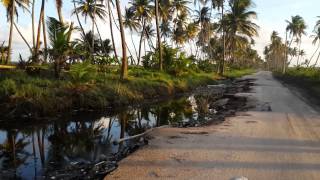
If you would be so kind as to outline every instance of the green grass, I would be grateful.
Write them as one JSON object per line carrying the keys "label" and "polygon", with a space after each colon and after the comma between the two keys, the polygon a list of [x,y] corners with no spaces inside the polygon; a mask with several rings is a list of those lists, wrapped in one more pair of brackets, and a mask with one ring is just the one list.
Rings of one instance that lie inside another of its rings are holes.
{"label": "green grass", "polygon": [[[80,70],[82,67],[73,68],[71,73],[65,72],[61,80],[57,80],[46,72],[42,75],[38,76],[30,76],[25,71],[19,70],[0,72],[0,101],[3,103],[1,107],[2,115],[12,111],[16,114],[32,113],[33,116],[43,117],[44,116],[53,116],[57,113],[61,113],[76,109],[86,110],[93,109],[97,110],[110,106],[123,106],[131,104],[140,103],[148,99],[153,100],[157,98],[172,96],[176,94],[189,91],[199,86],[210,84],[214,84],[220,77],[213,73],[196,72],[190,71],[183,73],[177,77],[164,72],[149,70],[137,67],[131,67],[129,70],[129,79],[125,81],[119,81],[118,70],[112,71],[114,72],[89,74],[88,72],[93,70],[93,67]],[[246,69],[244,70],[229,71],[226,76],[233,78],[248,74],[254,71]]]}
{"label": "green grass", "polygon": [[286,74],[283,74],[279,72],[275,72],[274,75],[277,78],[283,81],[288,84],[295,86],[306,92],[308,96],[313,97],[311,98],[318,101],[313,101],[318,104],[320,104],[320,100],[319,102],[320,96],[320,69],[318,68],[289,68]]}
{"label": "green grass", "polygon": [[247,75],[252,74],[256,72],[256,70],[252,69],[236,69],[234,70],[227,70],[225,73],[225,77],[230,78],[237,78]]}

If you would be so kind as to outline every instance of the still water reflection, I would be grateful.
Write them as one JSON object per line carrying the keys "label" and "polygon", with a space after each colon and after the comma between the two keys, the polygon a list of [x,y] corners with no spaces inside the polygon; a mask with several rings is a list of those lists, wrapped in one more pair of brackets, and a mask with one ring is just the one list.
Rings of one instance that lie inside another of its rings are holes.
{"label": "still water reflection", "polygon": [[101,156],[110,156],[119,151],[119,146],[111,143],[120,138],[139,134],[152,127],[168,124],[178,126],[184,126],[190,124],[195,124],[205,120],[208,109],[208,102],[207,98],[191,96],[182,98],[144,107],[127,109],[116,113],[110,113],[100,114],[94,113],[80,114],[61,120],[53,122],[41,124],[32,124],[22,127],[18,125],[9,128],[0,126],[0,179],[4,177],[16,179],[39,179],[44,174],[46,169],[56,168],[60,168],[73,162],[77,162],[81,161],[88,162],[98,162]]}

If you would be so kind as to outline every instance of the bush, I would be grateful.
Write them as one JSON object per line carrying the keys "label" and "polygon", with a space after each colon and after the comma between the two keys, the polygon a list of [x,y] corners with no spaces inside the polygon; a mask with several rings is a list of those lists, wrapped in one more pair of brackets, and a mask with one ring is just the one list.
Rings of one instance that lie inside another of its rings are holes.
{"label": "bush", "polygon": [[97,67],[89,62],[83,62],[85,63],[81,63],[73,64],[70,68],[69,74],[72,81],[75,82],[87,82],[96,78],[97,74]]}
{"label": "bush", "polygon": [[6,79],[2,81],[1,80],[0,89],[0,97],[7,97],[12,95],[16,93],[17,87],[15,81],[14,81],[10,79]]}

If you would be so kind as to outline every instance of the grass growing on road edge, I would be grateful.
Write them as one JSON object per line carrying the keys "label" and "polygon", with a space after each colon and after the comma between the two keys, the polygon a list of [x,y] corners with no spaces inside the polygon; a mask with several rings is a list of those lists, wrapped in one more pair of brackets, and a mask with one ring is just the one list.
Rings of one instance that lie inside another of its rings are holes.
{"label": "grass growing on road edge", "polygon": [[294,86],[302,90],[307,93],[308,97],[309,96],[314,98],[312,98],[315,104],[320,104],[320,69],[318,68],[289,68],[286,74],[283,74],[279,72],[274,72],[274,76],[279,79],[286,83]]}
{"label": "grass growing on road edge", "polygon": [[232,69],[225,72],[225,77],[230,78],[237,78],[247,75],[255,73],[257,71],[254,69]]}

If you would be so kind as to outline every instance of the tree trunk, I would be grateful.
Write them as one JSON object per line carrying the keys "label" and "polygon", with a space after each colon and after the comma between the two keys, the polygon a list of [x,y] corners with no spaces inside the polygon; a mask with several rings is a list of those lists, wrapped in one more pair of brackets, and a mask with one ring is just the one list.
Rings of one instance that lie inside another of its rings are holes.
{"label": "tree trunk", "polygon": [[318,63],[318,62],[320,55],[320,51],[318,55],[318,56],[314,65],[312,66],[315,67]]}
{"label": "tree trunk", "polygon": [[311,62],[311,61],[315,55],[318,51],[320,47],[320,43],[318,43],[318,46],[316,50],[313,54],[309,60],[308,64],[307,62],[307,67],[309,67],[309,66]]}
{"label": "tree trunk", "polygon": [[93,36],[91,44],[92,50],[92,56],[94,52],[94,42],[95,44],[94,40],[95,42],[94,35],[95,30],[94,32],[95,28],[95,19],[96,7],[95,9],[96,4],[96,0],[94,0],[94,7],[92,21],[92,34]]}
{"label": "tree trunk", "polygon": [[108,55],[106,51],[106,49],[102,38],[97,24],[95,21],[95,27],[96,25],[97,32],[99,36],[100,41],[103,51],[103,52],[105,55],[106,57]]}
{"label": "tree trunk", "polygon": [[135,43],[133,39],[133,34],[131,31],[130,35],[131,33],[131,39],[135,52],[136,58],[138,58],[138,54],[137,49]]}
{"label": "tree trunk", "polygon": [[[80,20],[78,12],[76,6],[75,1],[73,1],[73,3],[76,15],[78,23],[80,27],[83,37],[85,37],[85,35],[86,35],[83,27]],[[89,48],[91,48],[90,42],[85,42],[88,44]],[[86,41],[86,39],[84,40]]]}
{"label": "tree trunk", "polygon": [[35,44],[35,16],[34,18],[35,11],[34,13],[35,9],[35,0],[33,0],[32,3],[32,12],[31,17],[32,15],[31,19],[32,17],[32,33],[33,43],[33,47],[34,49],[36,45]]}
{"label": "tree trunk", "polygon": [[117,62],[119,62],[117,52],[115,45],[115,42],[113,32],[112,16],[111,8],[110,5],[110,1],[112,0],[107,0],[107,5],[109,17],[109,25],[111,36],[112,43],[114,54],[115,57]]}
{"label": "tree trunk", "polygon": [[31,53],[32,53],[32,49],[30,45],[21,32],[18,28],[16,24],[17,23],[14,23],[15,29],[16,29],[18,33],[21,37],[28,47]]}
{"label": "tree trunk", "polygon": [[[63,7],[58,7],[57,5],[57,11],[59,19],[59,20],[63,25],[64,23],[64,21],[62,13],[62,9],[61,8]],[[61,0],[61,1],[62,1],[63,0]]]}
{"label": "tree trunk", "polygon": [[7,58],[5,64],[7,64],[11,61],[11,57],[12,43],[13,29],[14,23],[15,7],[15,1],[12,1],[11,9],[12,8],[10,15],[10,29],[9,40],[8,47]]}
{"label": "tree trunk", "polygon": [[159,25],[159,7],[158,0],[155,0],[155,10],[156,18],[155,16],[156,21],[157,37],[157,48],[159,52],[159,70],[162,71],[163,69],[163,61],[162,50],[161,39]]}
{"label": "tree trunk", "polygon": [[137,65],[141,64],[140,63],[141,57],[141,52],[142,48],[143,38],[145,31],[145,21],[143,20],[142,19],[143,23],[143,27],[141,28],[143,28],[141,34],[139,45],[139,49],[138,60]]}
{"label": "tree trunk", "polygon": [[286,31],[285,46],[285,57],[283,61],[283,68],[282,73],[285,74],[286,72],[287,61],[288,61],[287,57],[288,53],[287,54],[288,48],[287,40],[288,36],[288,31]]}
{"label": "tree trunk", "polygon": [[47,55],[48,53],[47,48],[48,50],[47,42],[46,29],[46,25],[44,15],[42,17],[42,23],[43,27],[42,25],[43,32],[44,46],[44,60],[46,63],[47,59]]}
{"label": "tree trunk", "polygon": [[224,29],[223,19],[224,13],[224,4],[223,2],[221,9],[221,15],[222,29],[223,45],[223,57],[221,61],[219,71],[219,75],[223,75],[224,73],[225,59],[226,53],[225,55],[226,50],[225,52],[226,46],[226,41]]}
{"label": "tree trunk", "polygon": [[116,6],[118,15],[120,30],[121,35],[122,49],[122,64],[120,78],[122,80],[124,80],[128,78],[128,74],[127,70],[128,66],[127,61],[126,42],[125,37],[125,33],[124,31],[122,18],[120,4],[119,0],[116,0]]}
{"label": "tree trunk", "polygon": [[38,56],[39,56],[40,43],[41,29],[42,17],[44,16],[44,12],[45,0],[42,0],[40,15],[38,23],[37,38],[35,51],[35,55],[34,59],[35,58],[34,60],[37,62],[39,62]]}

